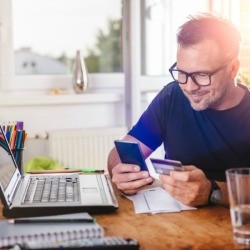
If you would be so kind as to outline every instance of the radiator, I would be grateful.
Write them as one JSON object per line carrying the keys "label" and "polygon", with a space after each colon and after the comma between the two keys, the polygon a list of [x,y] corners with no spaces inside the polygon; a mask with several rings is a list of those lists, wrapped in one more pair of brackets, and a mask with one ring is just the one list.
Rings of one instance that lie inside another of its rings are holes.
{"label": "radiator", "polygon": [[107,169],[107,161],[108,155],[110,151],[114,146],[114,139],[121,139],[127,132],[127,128],[123,127],[110,127],[108,128],[80,129],[74,130],[62,130],[50,131],[48,136],[49,140],[49,151],[50,157],[57,161],[65,167],[72,168],[90,168]]}

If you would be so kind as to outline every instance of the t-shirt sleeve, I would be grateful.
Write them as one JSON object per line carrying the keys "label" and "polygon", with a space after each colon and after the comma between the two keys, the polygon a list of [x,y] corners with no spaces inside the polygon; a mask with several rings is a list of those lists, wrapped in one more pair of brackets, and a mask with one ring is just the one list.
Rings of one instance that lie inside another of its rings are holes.
{"label": "t-shirt sleeve", "polygon": [[154,150],[161,145],[164,139],[165,129],[165,122],[167,110],[169,95],[167,87],[164,87],[157,95],[150,104],[146,110],[141,116],[136,124],[132,128],[128,134],[134,137],[146,145],[151,149]]}

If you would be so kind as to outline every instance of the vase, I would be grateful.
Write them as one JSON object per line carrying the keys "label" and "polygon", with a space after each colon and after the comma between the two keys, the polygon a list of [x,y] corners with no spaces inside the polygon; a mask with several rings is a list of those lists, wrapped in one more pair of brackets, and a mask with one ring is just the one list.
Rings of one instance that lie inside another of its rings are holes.
{"label": "vase", "polygon": [[72,82],[75,93],[82,93],[87,89],[88,83],[88,76],[87,69],[85,64],[84,59],[80,50],[77,50],[76,54],[76,58],[73,70],[73,82]]}

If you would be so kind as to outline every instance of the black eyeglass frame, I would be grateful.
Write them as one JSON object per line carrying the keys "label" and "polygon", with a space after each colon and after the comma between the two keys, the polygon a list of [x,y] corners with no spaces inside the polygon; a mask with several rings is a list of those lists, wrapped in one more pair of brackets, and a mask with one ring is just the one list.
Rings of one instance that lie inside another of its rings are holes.
{"label": "black eyeglass frame", "polygon": [[[194,83],[198,85],[199,86],[209,86],[211,83],[211,76],[215,75],[217,73],[226,67],[232,60],[229,60],[224,64],[213,71],[208,73],[199,71],[195,72],[188,73],[182,70],[174,69],[176,67],[177,63],[176,61],[169,69],[170,75],[171,73],[172,78],[180,84],[186,84],[188,80],[188,77],[190,77]],[[193,75],[195,74],[199,74],[200,73],[206,74],[209,78],[209,83],[207,84],[200,84],[198,83]],[[177,80],[175,78],[172,72],[174,71],[179,72],[186,75],[186,81],[184,82],[180,82]]]}

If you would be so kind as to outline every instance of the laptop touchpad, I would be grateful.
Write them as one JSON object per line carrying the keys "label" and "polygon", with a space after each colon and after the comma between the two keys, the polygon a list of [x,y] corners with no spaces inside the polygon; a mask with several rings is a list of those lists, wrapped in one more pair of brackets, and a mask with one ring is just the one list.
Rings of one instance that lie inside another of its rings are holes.
{"label": "laptop touchpad", "polygon": [[80,175],[81,193],[81,198],[82,204],[91,205],[102,205],[107,203],[107,200],[104,188],[102,183],[101,176],[91,175]]}

